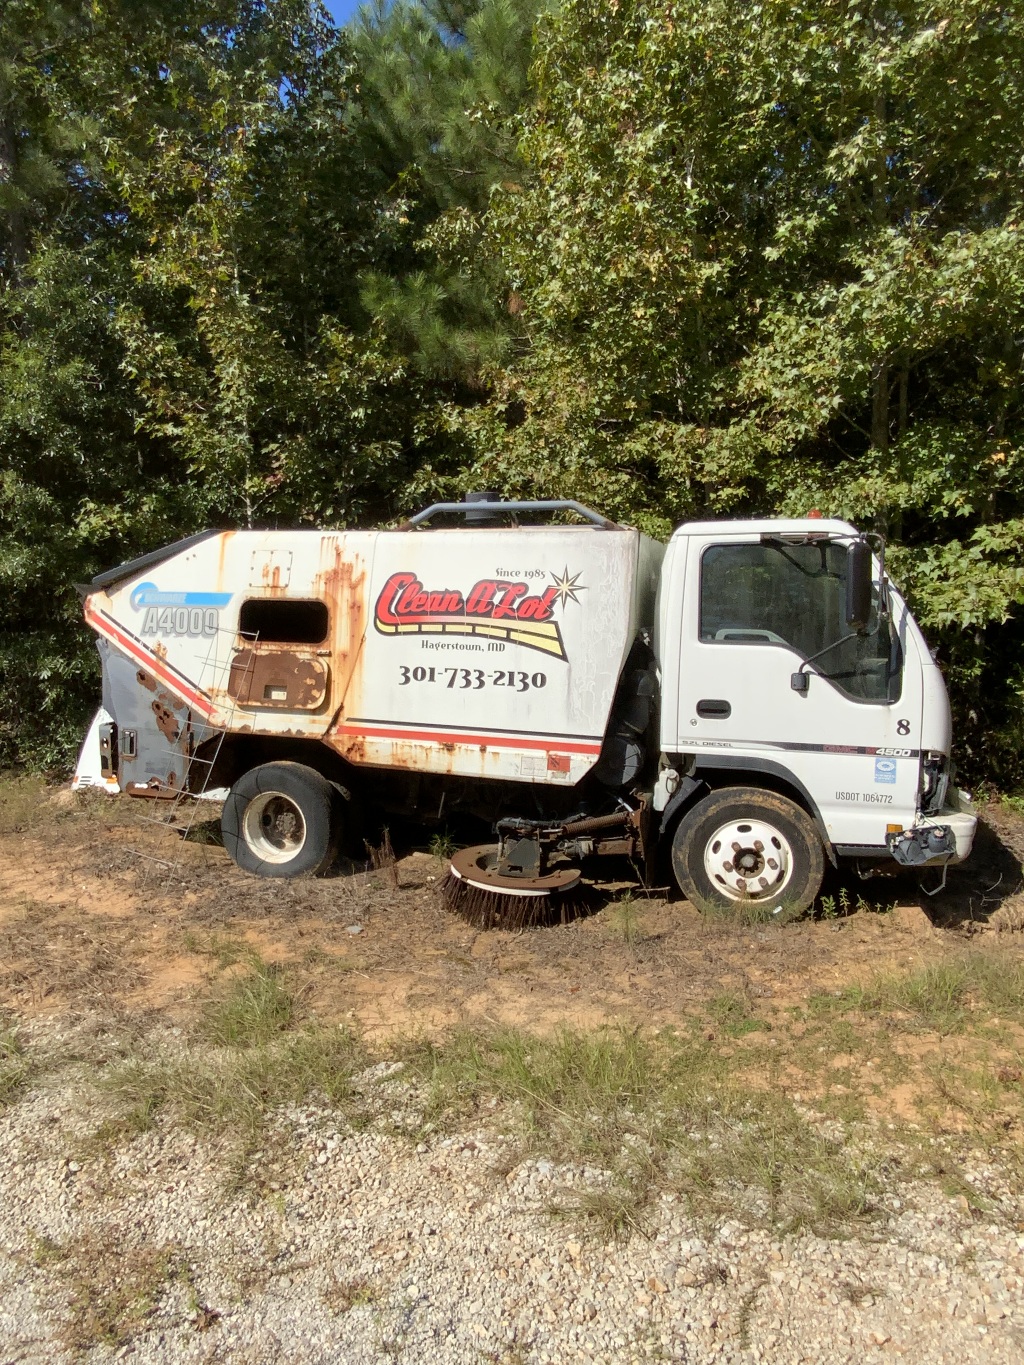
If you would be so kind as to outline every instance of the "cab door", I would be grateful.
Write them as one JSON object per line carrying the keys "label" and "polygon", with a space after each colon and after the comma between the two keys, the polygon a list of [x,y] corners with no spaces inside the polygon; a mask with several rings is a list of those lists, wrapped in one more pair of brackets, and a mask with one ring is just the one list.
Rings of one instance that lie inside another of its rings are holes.
{"label": "cab door", "polygon": [[[820,815],[833,845],[882,848],[888,827],[914,824],[918,794],[922,697],[915,647],[907,638],[907,609],[895,599],[894,621],[878,618],[877,601],[865,634],[851,639],[845,619],[847,541],[828,536],[784,537],[751,533],[693,538],[688,553],[680,646],[677,730],[680,750],[697,753],[698,763],[735,769],[739,786],[759,771],[787,776],[805,791]],[[810,674],[800,691],[792,683],[797,673]]]}

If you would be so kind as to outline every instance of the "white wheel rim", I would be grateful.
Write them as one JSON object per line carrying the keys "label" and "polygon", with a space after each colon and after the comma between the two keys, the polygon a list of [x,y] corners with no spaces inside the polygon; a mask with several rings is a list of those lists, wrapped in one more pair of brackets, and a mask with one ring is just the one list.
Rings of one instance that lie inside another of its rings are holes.
{"label": "white wheel rim", "polygon": [[300,808],[292,798],[281,792],[268,791],[254,798],[246,808],[243,819],[243,837],[250,850],[265,862],[280,864],[290,862],[301,852],[307,837],[306,824]]}
{"label": "white wheel rim", "polygon": [[731,901],[764,902],[777,900],[790,882],[793,871],[793,853],[789,841],[776,827],[763,820],[741,819],[724,823],[707,841],[704,854],[704,867],[712,886]]}

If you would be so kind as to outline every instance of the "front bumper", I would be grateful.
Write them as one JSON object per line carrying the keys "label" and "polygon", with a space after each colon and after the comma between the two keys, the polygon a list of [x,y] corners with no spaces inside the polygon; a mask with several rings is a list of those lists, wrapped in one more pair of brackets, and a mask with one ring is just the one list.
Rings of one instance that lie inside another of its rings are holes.
{"label": "front bumper", "polygon": [[953,794],[953,800],[935,815],[925,817],[913,829],[891,834],[887,841],[890,852],[900,865],[913,867],[935,864],[959,863],[967,859],[972,849],[977,826],[977,814],[967,793],[958,791]]}

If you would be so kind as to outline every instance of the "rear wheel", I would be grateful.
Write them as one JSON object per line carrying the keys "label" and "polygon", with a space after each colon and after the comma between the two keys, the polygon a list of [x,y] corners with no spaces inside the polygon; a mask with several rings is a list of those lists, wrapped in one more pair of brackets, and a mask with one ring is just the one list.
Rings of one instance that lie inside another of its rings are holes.
{"label": "rear wheel", "polygon": [[739,787],[717,790],[696,805],[681,820],[672,842],[672,865],[677,882],[687,898],[701,910],[753,910],[771,914],[784,908],[792,915],[803,913],[812,905],[820,889],[824,873],[824,849],[812,819],[796,803],[776,793]]}
{"label": "rear wheel", "polygon": [[236,863],[246,871],[268,878],[287,878],[321,873],[334,861],[342,830],[339,793],[321,774],[296,762],[267,763],[248,772],[234,784],[224,805],[221,823],[225,848]]}

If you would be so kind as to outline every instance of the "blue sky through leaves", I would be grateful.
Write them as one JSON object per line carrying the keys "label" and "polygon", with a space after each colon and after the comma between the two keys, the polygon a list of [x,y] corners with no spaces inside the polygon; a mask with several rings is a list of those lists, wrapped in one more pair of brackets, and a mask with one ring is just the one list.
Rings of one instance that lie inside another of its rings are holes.
{"label": "blue sky through leaves", "polygon": [[355,16],[362,0],[325,0],[326,6],[337,24],[341,26],[347,23]]}

